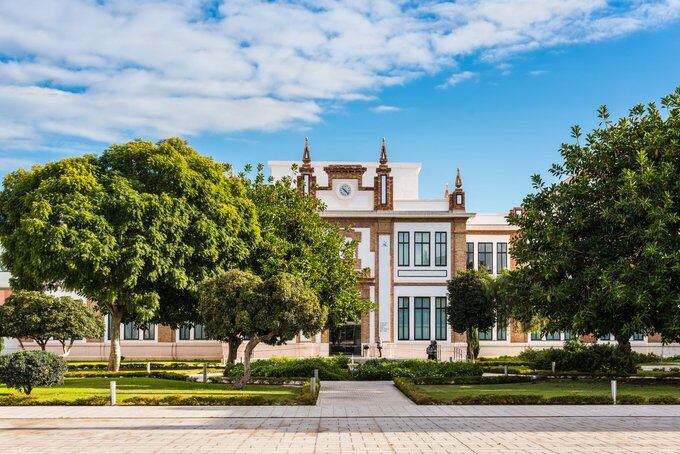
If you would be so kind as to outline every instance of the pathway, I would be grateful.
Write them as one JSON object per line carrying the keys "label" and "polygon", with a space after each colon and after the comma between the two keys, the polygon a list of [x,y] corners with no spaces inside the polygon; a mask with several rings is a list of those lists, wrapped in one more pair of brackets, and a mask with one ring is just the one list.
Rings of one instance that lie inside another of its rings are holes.
{"label": "pathway", "polygon": [[680,453],[680,406],[417,406],[407,399],[389,382],[323,382],[317,406],[299,407],[0,407],[0,453],[81,452],[232,452],[245,453],[368,452],[522,452],[621,452]]}

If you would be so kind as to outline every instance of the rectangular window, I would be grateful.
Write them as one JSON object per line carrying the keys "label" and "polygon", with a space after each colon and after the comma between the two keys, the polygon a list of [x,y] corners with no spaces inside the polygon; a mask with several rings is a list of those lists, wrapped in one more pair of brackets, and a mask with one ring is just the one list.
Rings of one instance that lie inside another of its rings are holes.
{"label": "rectangular window", "polygon": [[431,336],[430,331],[430,297],[414,297],[414,340],[429,340]]}
{"label": "rectangular window", "polygon": [[549,341],[559,341],[561,340],[560,336],[560,332],[554,332],[546,334],[546,340]]}
{"label": "rectangular window", "polygon": [[505,323],[500,321],[497,325],[496,334],[496,340],[500,341],[504,341],[507,340],[507,327]]}
{"label": "rectangular window", "polygon": [[446,311],[447,305],[447,301],[446,297],[435,297],[435,340],[447,340],[447,315]]}
{"label": "rectangular window", "polygon": [[430,266],[430,232],[414,232],[414,266]]}
{"label": "rectangular window", "polygon": [[185,325],[181,325],[179,329],[179,339],[182,340],[190,340],[191,336],[191,326],[186,324]]}
{"label": "rectangular window", "polygon": [[492,255],[493,257],[493,243],[478,243],[478,268],[486,267],[486,268],[490,273],[493,272]]}
{"label": "rectangular window", "polygon": [[566,341],[571,340],[573,339],[573,335],[569,331],[565,331],[564,334],[564,340]]}
{"label": "rectangular window", "polygon": [[204,326],[201,324],[196,324],[194,327],[194,339],[197,340],[203,340],[207,339],[206,335],[205,334]]}
{"label": "rectangular window", "polygon": [[304,174],[303,176],[304,182],[303,187],[304,185],[304,194],[307,195],[310,193],[311,186],[311,182],[310,175],[308,174]]}
{"label": "rectangular window", "polygon": [[388,203],[387,200],[387,175],[382,174],[384,175],[381,175],[381,205],[384,205]]}
{"label": "rectangular window", "polygon": [[146,329],[142,331],[143,337],[142,335],[143,340],[155,340],[155,324],[148,324],[147,329]]}
{"label": "rectangular window", "polygon": [[474,243],[470,242],[466,243],[467,265],[467,269],[473,269],[474,267]]}
{"label": "rectangular window", "polygon": [[493,340],[493,328],[491,328],[485,331],[479,331],[479,340],[489,340],[487,341]]}
{"label": "rectangular window", "polygon": [[644,341],[644,334],[638,333],[634,333],[631,339],[633,341]]}
{"label": "rectangular window", "polygon": [[435,266],[447,266],[447,232],[435,232]]}
{"label": "rectangular window", "polygon": [[125,324],[124,325],[124,340],[139,340],[139,330],[137,326],[136,326],[134,322],[129,322]]}
{"label": "rectangular window", "polygon": [[409,340],[409,297],[398,297],[398,340]]}
{"label": "rectangular window", "polygon": [[540,333],[532,332],[531,335],[531,340],[534,341],[539,341],[543,339],[541,339],[541,335]]}
{"label": "rectangular window", "polygon": [[507,243],[497,243],[497,258],[496,262],[497,266],[497,273],[500,274],[504,270],[508,268],[508,254]]}
{"label": "rectangular window", "polygon": [[410,232],[398,232],[398,266],[409,266],[410,262]]}

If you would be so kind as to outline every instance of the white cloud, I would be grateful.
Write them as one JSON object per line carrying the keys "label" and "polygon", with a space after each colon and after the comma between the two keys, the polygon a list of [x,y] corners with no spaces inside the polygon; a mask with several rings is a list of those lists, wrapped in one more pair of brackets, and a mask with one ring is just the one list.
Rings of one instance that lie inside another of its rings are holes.
{"label": "white cloud", "polygon": [[396,106],[388,105],[379,105],[372,108],[370,109],[374,112],[379,113],[384,113],[397,112],[403,110],[402,108]]}
{"label": "white cloud", "polygon": [[[107,0],[24,0],[0,2],[0,148],[51,148],[55,143],[108,142],[146,134],[157,137],[174,134],[226,133],[245,130],[271,130],[319,122],[326,111],[339,103],[374,99],[384,87],[406,83],[425,74],[456,70],[459,57],[472,54],[501,68],[507,55],[552,46],[605,39],[668,23],[680,17],[680,0],[618,2],[614,0],[476,0],[407,2],[402,0],[227,0],[220,2],[201,0]],[[472,77],[471,71],[459,70],[445,83],[450,86]],[[377,107],[373,110],[386,112],[393,106]]]}
{"label": "white cloud", "polygon": [[444,88],[456,85],[466,80],[473,78],[476,73],[468,71],[462,71],[464,72],[456,73],[452,74],[444,83],[439,86],[439,88]]}

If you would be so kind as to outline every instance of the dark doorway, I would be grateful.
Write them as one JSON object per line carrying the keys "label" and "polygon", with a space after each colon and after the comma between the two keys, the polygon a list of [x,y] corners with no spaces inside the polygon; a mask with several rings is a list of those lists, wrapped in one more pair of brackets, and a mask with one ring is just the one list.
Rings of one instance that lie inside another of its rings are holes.
{"label": "dark doorway", "polygon": [[330,332],[330,355],[336,355],[340,354],[360,356],[361,354],[361,324],[349,323],[346,325]]}

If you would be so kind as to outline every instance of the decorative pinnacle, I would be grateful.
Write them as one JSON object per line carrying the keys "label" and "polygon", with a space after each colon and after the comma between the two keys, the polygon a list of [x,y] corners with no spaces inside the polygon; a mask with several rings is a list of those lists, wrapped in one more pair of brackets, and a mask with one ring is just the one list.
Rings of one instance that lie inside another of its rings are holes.
{"label": "decorative pinnacle", "polygon": [[444,198],[448,198],[449,194],[449,186],[448,182],[446,182],[444,188]]}
{"label": "decorative pinnacle", "polygon": [[462,180],[459,167],[458,169],[457,167],[457,172],[455,181],[455,185],[457,189],[463,188],[462,187]]}
{"label": "decorative pinnacle", "polygon": [[303,163],[308,164],[311,162],[310,151],[308,137],[305,137],[304,141],[303,156],[302,161],[303,159]]}
{"label": "decorative pinnacle", "polygon": [[388,161],[386,147],[386,141],[384,137],[383,136],[381,143],[380,163],[381,164],[387,164]]}

